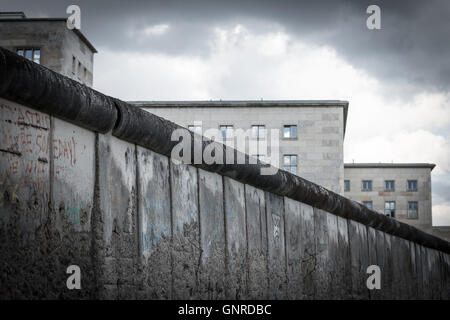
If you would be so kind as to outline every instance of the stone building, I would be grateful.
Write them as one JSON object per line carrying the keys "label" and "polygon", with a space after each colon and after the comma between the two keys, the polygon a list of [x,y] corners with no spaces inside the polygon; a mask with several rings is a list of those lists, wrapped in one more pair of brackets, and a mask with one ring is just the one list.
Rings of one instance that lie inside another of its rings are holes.
{"label": "stone building", "polygon": [[[204,133],[211,128],[217,129],[225,139],[239,129],[249,130],[250,139],[257,139],[270,145],[270,135],[273,129],[279,130],[277,138],[279,142],[279,165],[275,165],[343,195],[344,166],[343,159],[343,147],[348,105],[346,101],[319,100],[315,101],[290,100],[286,101],[248,101],[191,101],[169,102],[132,102],[133,104],[194,131],[200,131],[200,124]],[[263,147],[257,150],[242,150],[236,142],[235,147],[263,161],[269,156],[265,150],[271,150]]]}
{"label": "stone building", "polygon": [[98,52],[79,30],[67,28],[66,22],[67,18],[26,18],[23,13],[0,13],[0,46],[12,51],[46,67],[54,71],[64,75],[91,87],[93,83],[93,72],[94,54]]}
{"label": "stone building", "polygon": [[422,163],[350,163],[344,165],[344,195],[348,198],[357,201],[378,212],[407,223],[427,232],[432,233],[432,208],[431,185],[431,172],[435,166],[434,164]]}

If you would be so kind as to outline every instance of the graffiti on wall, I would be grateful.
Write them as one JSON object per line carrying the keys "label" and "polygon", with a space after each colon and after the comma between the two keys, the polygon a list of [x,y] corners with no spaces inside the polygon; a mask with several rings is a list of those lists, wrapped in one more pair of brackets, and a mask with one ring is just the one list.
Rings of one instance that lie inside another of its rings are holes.
{"label": "graffiti on wall", "polygon": [[2,189],[15,190],[19,191],[25,189],[32,188],[36,190],[45,190],[48,183],[48,168],[49,142],[50,116],[22,107],[0,103],[0,120],[1,124],[0,129],[0,181],[2,181]]}

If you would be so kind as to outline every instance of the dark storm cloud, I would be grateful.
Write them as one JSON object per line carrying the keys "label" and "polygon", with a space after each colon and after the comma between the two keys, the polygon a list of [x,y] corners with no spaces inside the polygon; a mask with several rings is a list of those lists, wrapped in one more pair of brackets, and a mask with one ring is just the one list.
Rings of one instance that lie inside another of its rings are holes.
{"label": "dark storm cloud", "polygon": [[[82,9],[82,30],[97,47],[123,51],[158,52],[176,55],[208,55],[208,46],[214,26],[228,26],[238,22],[248,27],[253,32],[262,32],[273,23],[280,25],[294,37],[320,45],[328,45],[336,49],[337,53],[354,66],[365,70],[382,80],[404,83],[440,90],[450,90],[450,1],[443,0],[427,1],[365,1],[334,0],[326,1],[227,1],[41,1],[37,4],[21,0],[7,1],[0,10],[23,10],[30,16],[66,16],[65,9],[69,4],[78,4]],[[382,11],[381,20],[382,30],[374,31],[366,29],[366,7],[372,3],[380,6]],[[170,24],[171,27],[163,37],[143,37],[140,32],[147,27],[165,23]]]}

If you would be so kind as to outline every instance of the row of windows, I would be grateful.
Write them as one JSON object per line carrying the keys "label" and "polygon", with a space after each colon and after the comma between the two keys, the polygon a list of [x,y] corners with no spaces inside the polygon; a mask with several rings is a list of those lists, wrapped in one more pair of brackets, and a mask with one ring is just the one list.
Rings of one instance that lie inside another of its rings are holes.
{"label": "row of windows", "polygon": [[41,55],[40,53],[40,49],[36,48],[18,48],[16,51],[17,54],[27,59],[36,63],[40,64],[40,59]]}
{"label": "row of windows", "polygon": [[[252,125],[251,130],[251,137],[255,139],[265,139],[266,135],[266,130],[265,125]],[[285,125],[283,128],[283,138],[288,139],[297,139],[297,125]],[[219,128],[223,139],[229,139],[233,137],[233,125],[220,125]],[[193,125],[188,125],[188,129],[196,133],[201,134],[201,130],[202,130],[201,126]]]}
{"label": "row of windows", "polygon": [[[408,201],[408,205],[407,216],[408,219],[418,219],[418,202],[416,201]],[[386,201],[384,211],[385,215],[389,216],[390,217],[395,218],[395,201]],[[373,202],[371,201],[363,201],[363,205],[373,210]]]}
{"label": "row of windows", "polygon": [[[361,185],[361,190],[364,191],[372,191],[372,180],[362,180]],[[395,180],[385,180],[385,191],[395,191]],[[407,191],[417,191],[417,180],[407,180]],[[350,191],[350,180],[344,180],[344,190],[346,191]]]}
{"label": "row of windows", "polygon": [[[297,155],[287,154],[288,155],[283,155],[283,169],[293,174],[297,174]],[[265,155],[256,154],[251,156],[262,162],[265,162]]]}

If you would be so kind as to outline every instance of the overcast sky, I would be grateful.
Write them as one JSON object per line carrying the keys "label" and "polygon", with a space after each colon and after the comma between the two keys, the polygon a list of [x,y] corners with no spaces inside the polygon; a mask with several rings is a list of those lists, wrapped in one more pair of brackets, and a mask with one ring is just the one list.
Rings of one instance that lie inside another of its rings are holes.
{"label": "overcast sky", "polygon": [[[350,104],[344,148],[345,162],[429,162],[438,164],[433,172],[433,225],[450,225],[450,1],[351,1],[347,0],[313,1],[269,1],[265,0],[239,1],[98,1],[46,1],[2,0],[0,11],[24,11],[28,17],[67,17],[66,9],[69,4],[78,4],[81,8],[81,30],[99,51],[95,58],[94,87],[107,94],[126,100],[293,99],[332,99],[347,100]],[[371,3],[381,6],[381,30],[367,30],[366,25],[366,9]]]}

